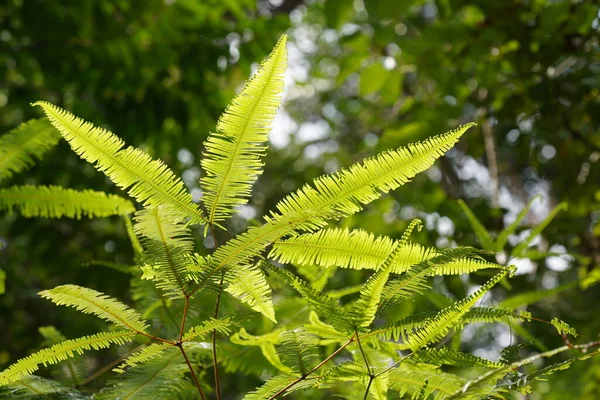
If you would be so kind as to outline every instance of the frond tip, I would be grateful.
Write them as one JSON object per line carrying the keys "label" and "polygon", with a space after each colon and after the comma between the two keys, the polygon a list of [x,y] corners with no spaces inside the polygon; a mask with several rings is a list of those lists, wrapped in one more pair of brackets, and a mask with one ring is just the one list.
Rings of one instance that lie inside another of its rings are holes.
{"label": "frond tip", "polygon": [[100,292],[90,289],[74,285],[63,285],[39,293],[41,297],[48,299],[58,305],[65,305],[76,309],[87,314],[93,314],[103,319],[121,326],[136,332],[144,332],[148,325],[142,319],[141,315],[136,311]]}
{"label": "frond tip", "polygon": [[29,356],[18,361],[0,373],[0,387],[17,381],[26,376],[38,370],[40,365],[46,366],[59,363],[77,354],[81,354],[85,351],[92,349],[96,350],[109,347],[112,343],[121,345],[132,340],[136,332],[126,331],[116,331],[114,332],[105,332],[70,340],[65,341],[46,349],[43,349]]}
{"label": "frond tip", "polygon": [[83,159],[95,165],[97,169],[104,173],[123,190],[128,189],[128,193],[137,200],[146,206],[155,207],[163,204],[170,206],[181,220],[189,218],[192,223],[201,223],[205,220],[198,206],[193,203],[191,196],[184,186],[183,182],[161,161],[152,159],[149,155],[138,149],[131,147],[124,149],[125,143],[110,131],[97,127],[50,103],[38,100],[33,106],[40,106],[46,114],[51,123],[56,127],[69,143],[74,151]]}
{"label": "frond tip", "polygon": [[284,86],[284,75],[287,64],[286,41],[287,37],[283,35],[268,58],[263,62],[255,74],[246,84],[239,94],[234,98],[217,123],[216,132],[211,134],[205,144],[205,150],[202,160],[202,167],[207,172],[201,183],[204,193],[203,199],[208,211],[208,219],[211,223],[225,220],[236,211],[235,206],[246,204],[253,184],[262,172],[262,159],[265,155],[266,145],[271,124],[279,107]]}
{"label": "frond tip", "polygon": [[8,188],[0,189],[0,210],[6,211],[10,214],[17,209],[26,218],[34,217],[55,218],[67,217],[79,219],[83,216],[94,218],[106,217],[114,215],[125,215],[135,211],[133,204],[129,201],[118,196],[90,190],[78,191],[71,189],[55,186],[13,186]]}
{"label": "frond tip", "polygon": [[16,128],[10,131],[4,135],[0,136],[0,181],[9,178],[14,174],[30,168],[35,164],[35,159],[41,159],[44,154],[58,143],[61,136],[51,125],[46,119],[34,119],[21,124]]}

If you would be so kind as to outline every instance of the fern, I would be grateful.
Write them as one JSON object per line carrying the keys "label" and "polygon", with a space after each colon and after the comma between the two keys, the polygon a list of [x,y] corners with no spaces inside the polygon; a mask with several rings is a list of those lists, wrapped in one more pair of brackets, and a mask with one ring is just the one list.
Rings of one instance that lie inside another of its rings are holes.
{"label": "fern", "polygon": [[511,254],[515,256],[519,256],[529,247],[531,243],[550,223],[556,216],[560,211],[567,209],[567,203],[561,203],[554,208],[554,209],[550,211],[549,215],[534,228],[531,231],[527,237],[522,241],[512,250]]}
{"label": "fern", "polygon": [[136,332],[144,332],[148,326],[142,319],[138,312],[115,300],[102,293],[98,292],[94,290],[74,285],[63,285],[39,293],[41,297],[48,299],[57,304],[72,307],[86,314],[93,314],[105,320],[121,326]]}
{"label": "fern", "polygon": [[142,278],[154,281],[159,289],[165,292],[169,297],[177,298],[188,294],[188,287],[185,276],[193,249],[193,243],[188,227],[174,221],[174,214],[172,209],[161,206],[153,209],[145,209],[137,212],[134,218],[136,222],[133,229],[144,249],[141,255],[142,269],[144,273]]}
{"label": "fern", "polygon": [[0,189],[0,211],[6,211],[11,215],[16,209],[25,217],[33,217],[56,218],[66,217],[80,219],[83,215],[93,218],[127,214],[135,211],[133,204],[127,200],[115,195],[108,195],[102,192],[97,192],[89,190],[80,191],[54,186],[12,186],[12,187]]}
{"label": "fern", "polygon": [[127,400],[136,400],[149,399],[164,400],[189,398],[194,389],[192,383],[183,376],[188,370],[181,354],[178,349],[169,349],[159,356],[149,360],[143,365],[128,370],[116,378],[109,381],[108,386],[95,396],[94,400],[112,400],[116,399]]}
{"label": "fern", "polygon": [[458,203],[462,209],[479,241],[483,248],[490,251],[495,250],[495,245],[492,238],[490,234],[481,222],[469,208],[463,200],[459,200]]}
{"label": "fern", "polygon": [[251,192],[252,184],[262,172],[262,159],[265,155],[266,146],[264,144],[267,140],[270,127],[280,103],[284,84],[283,76],[286,68],[286,38],[284,34],[268,57],[261,65],[251,80],[248,81],[240,93],[234,98],[217,123],[216,132],[210,135],[206,142],[201,165],[207,174],[200,182],[204,192],[203,200],[208,211],[208,223],[223,221],[236,211],[235,207],[245,204]]}
{"label": "fern", "polygon": [[5,180],[11,177],[16,173],[24,171],[32,167],[35,163],[35,159],[41,159],[43,155],[57,144],[60,138],[60,134],[55,130],[47,120],[43,119],[34,119],[21,124],[16,128],[1,136],[0,137],[0,180]]}
{"label": "fern", "polygon": [[4,398],[14,400],[36,400],[49,399],[90,400],[89,396],[72,389],[65,387],[54,381],[36,376],[30,375],[24,377],[18,381],[4,387],[0,387],[0,398]]}
{"label": "fern", "polygon": [[39,106],[43,109],[51,123],[56,127],[78,155],[90,163],[95,164],[96,168],[103,172],[122,189],[127,189],[130,195],[146,206],[156,207],[162,205],[167,205],[172,208],[172,212],[181,220],[189,218],[192,223],[200,223],[206,221],[198,207],[193,203],[190,195],[185,188],[182,181],[163,163],[152,158],[140,150],[132,147],[123,150],[125,143],[111,132],[97,127],[76,117],[72,114],[58,107],[47,102],[36,102],[33,106]]}
{"label": "fern", "polygon": [[0,373],[0,386],[6,385],[15,382],[37,370],[42,363],[45,366],[55,364],[74,356],[76,354],[81,354],[85,351],[92,349],[96,350],[109,347],[112,343],[121,345],[132,340],[136,332],[126,331],[116,331],[114,332],[105,332],[66,341],[53,346],[50,348],[41,350],[31,355],[16,362]]}

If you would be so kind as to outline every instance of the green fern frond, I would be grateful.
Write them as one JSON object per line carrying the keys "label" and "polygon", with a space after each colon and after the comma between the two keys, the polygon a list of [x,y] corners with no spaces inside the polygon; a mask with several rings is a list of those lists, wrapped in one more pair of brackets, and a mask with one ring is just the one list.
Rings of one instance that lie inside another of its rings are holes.
{"label": "green fern frond", "polygon": [[132,354],[126,358],[119,366],[113,369],[114,372],[121,373],[125,373],[125,368],[130,367],[134,367],[161,355],[165,350],[174,346],[173,344],[167,343],[154,343],[141,350]]}
{"label": "green fern frond", "polygon": [[65,387],[55,381],[43,378],[33,375],[29,375],[7,386],[0,387],[0,398],[14,400],[40,400],[44,399],[61,400],[90,400],[90,396],[82,393],[76,390]]}
{"label": "green fern frond", "polygon": [[33,217],[56,218],[66,217],[79,219],[83,216],[94,218],[105,217],[115,215],[124,215],[135,211],[133,204],[129,201],[118,196],[90,190],[78,191],[71,189],[55,186],[36,186],[24,185],[0,189],[0,211],[7,211],[10,215],[17,209],[23,217]]}
{"label": "green fern frond", "polygon": [[279,213],[272,213],[271,218],[277,221],[284,221],[290,218],[298,218],[305,221],[301,229],[310,231],[322,226],[327,219],[336,219],[353,214],[361,210],[363,205],[367,204],[380,197],[382,193],[386,193],[406,183],[417,174],[431,167],[436,159],[440,157],[453,146],[466,131],[475,124],[469,123],[447,133],[394,150],[383,152],[376,156],[365,160],[335,174],[322,176],[314,181],[314,186],[308,185],[285,197],[276,207]]}
{"label": "green fern frond", "polygon": [[168,400],[182,398],[194,398],[191,394],[194,389],[192,383],[184,376],[189,371],[179,350],[180,349],[167,349],[161,355],[147,361],[142,365],[127,370],[125,374],[120,374],[108,382],[108,386],[94,396],[94,400]]}
{"label": "green fern frond", "polygon": [[550,322],[556,329],[560,335],[570,335],[574,337],[577,337],[577,333],[574,328],[570,326],[565,322],[555,317]]}
{"label": "green fern frond", "polygon": [[155,160],[141,150],[131,147],[124,149],[125,143],[110,131],[97,127],[50,103],[42,101],[32,104],[42,108],[50,121],[61,133],[80,157],[95,165],[97,169],[104,173],[123,190],[128,189],[128,193],[142,204],[149,207],[156,207],[163,205],[171,207],[175,215],[181,220],[189,218],[192,223],[203,223],[205,219],[197,205],[193,203],[191,197],[180,178],[176,177],[172,171],[161,161]]}
{"label": "green fern frond", "polygon": [[319,362],[318,343],[318,338],[302,328],[297,329],[282,332],[279,338],[279,341],[276,347],[277,352],[283,364],[289,367],[293,371],[301,375],[305,375],[309,371]]}
{"label": "green fern frond", "polygon": [[411,362],[431,364],[440,366],[445,365],[467,367],[476,367],[501,368],[506,365],[503,363],[491,361],[468,353],[464,353],[447,347],[442,347],[438,349],[434,349],[426,348],[419,351],[411,357]]}
{"label": "green fern frond", "polygon": [[[51,375],[62,384],[69,384],[73,387],[77,387],[81,381],[85,378],[88,369],[83,361],[82,357],[77,356],[65,361],[61,367],[51,371]],[[42,345],[45,347],[50,347],[67,340],[65,336],[53,326],[44,326],[38,328],[38,331],[45,339]]]}
{"label": "green fern frond", "polygon": [[265,218],[267,223],[259,227],[250,228],[246,233],[239,235],[222,246],[214,253],[214,258],[221,266],[228,265],[232,267],[245,263],[262,252],[266,246],[295,231],[302,230],[313,230],[323,227],[327,219],[338,219],[358,211],[362,208],[361,204],[366,204],[378,198],[382,193],[394,189],[407,182],[418,173],[430,167],[434,161],[454,145],[466,130],[475,125],[471,123],[439,136],[395,150],[384,152],[333,175],[327,175],[313,181],[316,189],[308,185],[284,198],[277,206],[279,213],[275,212]]}
{"label": "green fern frond", "polygon": [[514,221],[507,227],[501,232],[499,234],[496,241],[496,251],[502,251],[506,245],[508,241],[509,236],[515,233],[521,222],[529,212],[534,202],[539,198],[541,198],[541,195],[537,195],[532,198],[524,209],[519,212]]}
{"label": "green fern frond", "polygon": [[560,211],[566,210],[568,206],[566,202],[562,202],[553,209],[550,212],[546,218],[542,221],[534,228],[531,231],[527,237],[521,242],[512,250],[511,255],[519,257],[518,256],[525,252],[530,245],[533,240],[547,227]]}
{"label": "green fern frond", "polygon": [[53,365],[72,357],[76,354],[81,354],[85,351],[92,349],[96,350],[109,347],[112,344],[116,344],[121,345],[132,340],[136,333],[129,331],[117,331],[113,332],[105,332],[66,341],[45,349],[39,351],[16,362],[0,373],[0,387],[15,382],[32,373],[38,370],[40,365]]}
{"label": "green fern frond", "polygon": [[[262,400],[269,399],[278,392],[286,387],[298,378],[296,375],[288,374],[281,374],[271,378],[260,387],[244,396],[243,400]],[[291,393],[291,392],[308,388],[314,383],[312,379],[306,379],[308,380],[301,381],[286,391],[286,393]]]}
{"label": "green fern frond", "polygon": [[358,326],[364,327],[369,326],[374,319],[378,310],[384,289],[390,275],[393,263],[400,251],[397,244],[373,275],[366,282],[361,290],[359,299],[351,305],[352,309],[351,313]]}
{"label": "green fern frond", "polygon": [[195,339],[199,337],[203,337],[213,331],[216,331],[225,335],[229,335],[231,331],[230,328],[232,325],[232,320],[228,317],[217,319],[211,318],[205,321],[201,324],[193,327],[188,330],[184,335],[182,339],[183,342],[189,341]]}
{"label": "green fern frond", "polygon": [[[429,276],[437,274],[437,272],[451,272],[456,271],[456,267],[445,268],[444,265],[454,265],[454,261],[466,259],[464,258],[478,253],[477,251],[468,247],[455,248],[440,250],[437,255],[433,257],[420,262],[412,267],[404,274],[395,279],[389,281],[383,291],[382,296],[381,309],[382,309],[400,300],[406,299],[417,293],[421,293],[430,288],[427,279]],[[485,263],[484,267],[488,267]]]}
{"label": "green fern frond", "polygon": [[264,263],[268,270],[274,272],[291,286],[317,311],[320,316],[324,318],[336,328],[342,331],[353,331],[353,323],[350,315],[348,315],[336,300],[321,292],[315,290],[309,284],[285,269]]}
{"label": "green fern frond", "polygon": [[285,373],[292,373],[293,371],[291,368],[283,364],[275,346],[279,342],[281,331],[278,330],[257,336],[249,334],[243,327],[241,330],[230,337],[231,342],[243,346],[255,346],[261,349],[262,354],[269,363],[278,370]]}
{"label": "green fern frond", "polygon": [[271,296],[271,289],[266,280],[264,272],[255,266],[245,265],[240,265],[235,268],[226,272],[224,279],[227,284],[225,291],[234,297],[246,304],[272,321],[276,322],[275,313]]}
{"label": "green fern frond", "polygon": [[[377,269],[394,247],[394,240],[385,236],[376,236],[363,230],[333,229],[324,229],[317,232],[295,236],[285,240],[277,241],[268,256],[282,263],[290,263],[302,265],[315,265],[323,267],[335,266],[354,269]],[[397,256],[393,261],[392,273],[401,273],[407,270],[412,265],[435,256],[438,252],[433,248],[427,248],[415,243],[405,243],[399,242],[397,246]]]}
{"label": "green fern frond", "polygon": [[389,323],[373,328],[369,332],[369,336],[375,335],[381,339],[381,340],[392,341],[396,342],[402,339],[402,340],[406,341],[406,335],[414,330],[423,326],[436,315],[436,312],[423,312],[406,317],[394,322]]}
{"label": "green fern frond", "polygon": [[348,335],[337,330],[331,325],[325,323],[320,320],[318,314],[312,310],[309,315],[309,323],[304,325],[306,331],[321,338],[319,344],[323,346],[333,343],[340,343],[345,341],[348,339]]}
{"label": "green fern frond", "polygon": [[30,168],[35,164],[35,159],[41,159],[46,152],[57,144],[61,136],[46,119],[34,119],[21,124],[16,128],[1,136],[0,137],[0,180],[8,179],[16,173],[21,172]]}
{"label": "green fern frond", "polygon": [[434,342],[442,338],[449,332],[452,327],[458,323],[461,317],[485,295],[494,285],[508,274],[513,272],[515,269],[507,268],[497,274],[472,294],[464,299],[456,303],[452,306],[442,310],[424,325],[407,336],[406,345],[410,347],[413,352]]}
{"label": "green fern frond", "polygon": [[63,305],[74,308],[86,314],[94,314],[100,318],[136,332],[144,332],[148,326],[143,320],[140,314],[136,311],[100,292],[90,289],[74,285],[62,285],[49,290],[44,290],[38,294],[42,297],[48,299],[58,305]]}
{"label": "green fern frond", "polygon": [[485,250],[494,251],[495,249],[495,245],[493,239],[488,231],[463,200],[459,198],[458,203],[466,217],[474,232],[478,240]]}
{"label": "green fern frond", "polygon": [[138,211],[135,216],[134,232],[139,238],[144,250],[141,261],[144,274],[142,278],[154,281],[157,287],[163,291],[171,298],[176,298],[187,294],[188,290],[186,277],[194,244],[188,227],[175,221],[172,208],[159,207],[152,209],[146,209]]}
{"label": "green fern frond", "polygon": [[507,318],[525,321],[531,321],[531,313],[524,311],[515,312],[512,308],[500,307],[472,307],[461,319],[461,324],[480,323],[507,322]]}
{"label": "green fern frond", "polygon": [[287,36],[283,35],[269,56],[260,66],[254,75],[246,84],[239,94],[234,98],[217,123],[216,132],[211,134],[206,141],[202,161],[202,166],[206,174],[200,183],[204,191],[203,201],[206,205],[209,223],[223,221],[236,212],[236,207],[247,203],[253,183],[262,172],[262,159],[265,155],[266,145],[271,124],[279,106],[284,86],[284,75],[287,64],[286,42]]}
{"label": "green fern frond", "polygon": [[442,399],[462,388],[467,381],[456,375],[437,371],[419,370],[412,370],[401,368],[389,370],[389,381],[390,389],[398,392],[401,397],[408,393],[412,395],[416,395],[424,389],[424,398]]}

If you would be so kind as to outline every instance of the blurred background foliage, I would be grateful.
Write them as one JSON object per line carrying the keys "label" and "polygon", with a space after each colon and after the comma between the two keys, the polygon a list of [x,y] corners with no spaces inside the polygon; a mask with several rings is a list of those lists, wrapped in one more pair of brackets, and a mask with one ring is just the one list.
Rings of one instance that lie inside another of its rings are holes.
{"label": "blurred background foliage", "polygon": [[[497,255],[498,262],[517,264],[519,275],[484,300],[493,305],[517,294],[536,294],[521,302],[536,316],[547,320],[558,316],[579,330],[581,341],[597,340],[600,329],[600,295],[596,284],[600,272],[600,4],[589,0],[508,0],[499,2],[450,0],[144,0],[85,0],[69,2],[49,0],[4,0],[0,6],[0,133],[40,114],[28,105],[35,100],[48,100],[118,134],[130,145],[141,147],[180,173],[196,199],[201,198],[199,158],[204,140],[228,102],[284,32],[290,35],[288,81],[285,102],[273,129],[265,172],[256,185],[254,198],[231,223],[230,232],[237,232],[252,224],[289,191],[318,176],[380,151],[439,134],[469,120],[478,122],[453,151],[415,181],[380,200],[342,224],[398,237],[412,218],[423,218],[426,228],[414,238],[425,246],[481,245],[457,200],[462,198],[487,229],[496,234],[511,223],[530,200],[539,195],[518,231],[509,237],[508,248]],[[40,346],[39,326],[55,325],[69,338],[98,331],[93,318],[77,319],[72,312],[39,300],[37,291],[72,282],[127,299],[130,278],[117,270],[89,263],[99,260],[130,266],[132,253],[123,221],[117,218],[98,220],[45,220],[3,215],[0,221],[0,267],[7,273],[6,292],[0,299],[0,368]],[[103,175],[78,158],[63,142],[33,169],[0,184],[38,183],[119,192]],[[462,336],[462,348],[494,358],[502,347],[529,337],[549,348],[563,345],[560,336],[543,324],[520,327],[501,326],[467,329]],[[600,398],[600,361],[577,364],[537,387],[537,399]],[[406,313],[441,308],[452,298],[461,298],[486,278],[477,276],[436,281],[437,294],[407,305]],[[510,258],[510,249],[562,201],[569,203],[534,242],[528,258]],[[361,271],[343,271],[328,282],[331,289],[353,285],[365,278]],[[198,232],[199,247],[213,245]],[[249,390],[260,380],[246,384]]]}

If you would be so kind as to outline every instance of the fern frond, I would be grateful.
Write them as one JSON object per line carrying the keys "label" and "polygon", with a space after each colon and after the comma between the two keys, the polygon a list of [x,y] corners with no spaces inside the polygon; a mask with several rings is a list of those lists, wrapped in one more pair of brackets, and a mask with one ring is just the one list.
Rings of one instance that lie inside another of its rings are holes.
{"label": "fern frond", "polygon": [[255,266],[245,265],[238,265],[237,267],[226,272],[224,279],[227,284],[225,291],[234,297],[246,304],[272,321],[276,322],[275,313],[271,296],[271,289],[267,282],[263,271],[259,268]]}
{"label": "fern frond", "polygon": [[276,220],[284,219],[294,216],[305,219],[304,230],[312,230],[323,225],[327,219],[336,219],[353,214],[361,210],[363,205],[367,204],[378,198],[382,193],[386,193],[406,183],[418,173],[428,169],[432,164],[455,144],[467,129],[476,124],[470,123],[444,134],[394,150],[383,152],[376,156],[365,160],[335,174],[322,176],[314,181],[314,186],[307,185],[295,192],[285,197],[276,207],[279,213],[273,213],[271,217]]}
{"label": "fern frond", "polygon": [[35,159],[40,160],[47,151],[56,145],[61,137],[48,121],[44,119],[33,119],[21,124],[16,128],[1,136],[0,137],[0,180],[4,180],[11,177],[16,173],[21,172],[30,168],[35,164]]}
{"label": "fern frond", "polygon": [[[292,374],[281,374],[271,378],[260,387],[244,396],[243,400],[264,400],[270,398],[282,389],[286,387],[297,379],[297,376]],[[300,381],[300,382],[287,390],[286,393],[290,393],[294,391],[304,389],[310,387],[314,382],[310,379]]]}
{"label": "fern frond", "polygon": [[245,263],[262,252],[267,245],[297,230],[313,230],[323,227],[327,220],[340,218],[361,210],[362,205],[377,199],[382,193],[394,189],[407,182],[418,173],[430,167],[434,161],[454,145],[466,130],[475,124],[470,123],[449,132],[409,146],[382,153],[333,175],[327,175],[313,181],[316,189],[308,185],[284,198],[277,206],[279,213],[275,212],[265,218],[267,223],[259,227],[251,228],[245,233],[236,237],[217,249],[213,256],[220,266],[228,265],[232,267]]}
{"label": "fern frond", "polygon": [[33,375],[29,375],[7,386],[0,387],[0,398],[14,400],[31,400],[54,399],[58,400],[62,399],[67,400],[90,400],[89,396],[76,390],[65,387],[55,381],[43,378]]}
{"label": "fern frond", "polygon": [[100,292],[90,289],[74,285],[62,285],[49,290],[44,290],[38,294],[42,297],[48,299],[58,305],[63,305],[74,308],[86,314],[94,314],[100,318],[136,332],[144,332],[148,326],[143,320],[140,314],[136,311]]}
{"label": "fern frond", "polygon": [[180,223],[176,222],[171,208],[159,207],[158,208],[139,210],[134,217],[135,223],[133,230],[139,238],[144,250],[142,254],[142,270],[144,274],[142,278],[154,281],[157,287],[162,290],[171,298],[180,297],[188,293],[186,274],[188,274],[188,267],[193,250],[193,242],[189,228]]}
{"label": "fern frond", "polygon": [[493,239],[488,231],[463,200],[459,198],[458,203],[466,217],[474,232],[478,240],[484,249],[491,251],[495,250],[495,245]]}
{"label": "fern frond", "polygon": [[171,207],[175,215],[181,220],[189,218],[192,223],[203,223],[205,219],[197,205],[193,203],[191,196],[185,188],[183,183],[162,161],[154,160],[141,150],[131,147],[124,149],[125,143],[110,131],[97,127],[50,103],[42,101],[38,101],[32,105],[42,108],[50,121],[61,133],[80,157],[95,165],[97,169],[104,173],[123,190],[128,189],[128,193],[142,204],[149,207],[156,207],[163,205]]}
{"label": "fern frond", "polygon": [[412,370],[401,368],[389,370],[389,381],[390,389],[397,391],[401,397],[408,393],[415,395],[424,390],[423,398],[433,398],[440,399],[461,389],[466,381],[462,378],[453,374],[435,371],[421,370]]}
{"label": "fern frond", "polygon": [[406,342],[413,352],[432,343],[442,338],[449,332],[452,327],[458,323],[461,317],[485,295],[494,285],[508,274],[515,270],[511,268],[506,268],[492,278],[471,295],[449,307],[441,311],[424,325],[408,335]]}
{"label": "fern frond", "polygon": [[0,294],[6,293],[5,292],[5,284],[6,274],[1,268],[0,271]]}
{"label": "fern frond", "polygon": [[309,284],[285,269],[264,263],[268,270],[274,272],[296,290],[317,312],[337,329],[348,332],[353,330],[353,323],[350,315],[348,315],[336,300],[321,292],[315,290]]}
{"label": "fern frond", "polygon": [[294,370],[283,364],[275,347],[275,345],[280,341],[280,330],[273,331],[262,335],[256,336],[250,334],[242,327],[241,330],[230,337],[231,342],[243,346],[258,346],[261,350],[262,354],[269,363],[278,370],[285,373],[292,373]]}
{"label": "fern frond", "polygon": [[167,349],[160,355],[147,361],[142,365],[127,370],[126,373],[117,375],[117,377],[110,380],[107,387],[95,395],[94,400],[112,400],[116,399],[125,400],[168,400],[180,398],[194,398],[181,396],[184,393],[190,393],[194,385],[184,376],[189,371],[179,350],[180,349]]}
{"label": "fern frond", "polygon": [[223,221],[236,212],[236,207],[247,203],[253,183],[262,172],[262,159],[265,155],[266,145],[271,124],[279,106],[284,86],[284,75],[287,64],[286,42],[287,36],[283,35],[269,56],[260,66],[254,75],[246,84],[239,94],[234,98],[217,123],[216,132],[208,137],[202,159],[202,166],[206,174],[201,181],[201,186],[204,192],[203,200],[206,205],[209,223]]}
{"label": "fern frond", "polygon": [[570,326],[565,322],[555,317],[550,322],[556,329],[560,335],[570,335],[574,337],[577,337],[577,333],[574,328]]}
{"label": "fern frond", "polygon": [[105,332],[66,341],[45,349],[39,351],[16,362],[0,373],[0,387],[17,381],[27,375],[29,375],[38,370],[40,365],[53,365],[72,357],[76,354],[81,354],[85,351],[92,349],[96,350],[109,347],[112,343],[121,345],[132,340],[136,333],[129,331],[117,331],[113,332]]}
{"label": "fern frond", "polygon": [[319,344],[323,346],[333,343],[342,343],[348,339],[348,335],[338,331],[332,326],[321,321],[317,313],[312,310],[309,315],[309,324],[305,324],[304,327],[306,331],[321,338]]}
{"label": "fern frond", "polygon": [[[85,377],[88,371],[82,357],[77,356],[70,359],[65,360],[64,364],[51,371],[52,376],[61,383],[66,384],[70,384],[76,388]],[[43,347],[50,347],[67,340],[65,336],[53,326],[44,326],[38,328],[38,332],[44,337]]]}
{"label": "fern frond", "polygon": [[542,221],[534,228],[531,231],[527,237],[521,242],[512,250],[511,255],[518,256],[525,252],[535,238],[547,227],[560,211],[566,210],[568,206],[566,202],[562,202],[553,209],[550,212],[546,218]]}
{"label": "fern frond", "polygon": [[79,219],[83,216],[94,218],[105,217],[115,215],[124,215],[135,211],[133,204],[129,201],[118,196],[90,190],[78,191],[57,186],[38,186],[24,185],[0,189],[0,211],[7,211],[10,215],[17,209],[23,217],[33,217],[56,218],[66,217]]}
{"label": "fern frond", "polygon": [[281,333],[276,349],[283,364],[287,366],[296,373],[304,375],[314,367],[319,362],[318,343],[318,338],[302,328],[298,328],[291,331],[285,331]]}
{"label": "fern frond", "polygon": [[374,319],[379,307],[383,292],[390,275],[393,261],[399,252],[397,243],[387,257],[372,276],[368,279],[361,290],[359,299],[353,304],[351,313],[358,326],[364,327],[369,326]]}
{"label": "fern frond", "polygon": [[[437,255],[429,259],[424,260],[410,268],[406,273],[395,279],[389,281],[383,291],[382,296],[381,309],[390,305],[399,300],[407,299],[416,293],[420,293],[430,288],[427,279],[429,276],[438,274],[438,272],[443,272],[450,273],[457,270],[454,263],[458,260],[469,260],[464,258],[477,253],[477,250],[467,247],[440,250]],[[466,261],[471,266],[477,266],[477,263],[473,264]],[[482,264],[483,267],[487,268],[488,264]],[[451,267],[443,267],[448,264]]]}
{"label": "fern frond", "polygon": [[406,335],[410,332],[421,327],[436,315],[436,312],[423,312],[406,317],[394,322],[389,323],[373,328],[369,332],[369,336],[375,335],[382,340],[398,342],[401,339],[406,341]]}
{"label": "fern frond", "polygon": [[531,321],[531,313],[525,311],[515,312],[512,308],[500,307],[472,307],[461,319],[461,324],[478,323],[483,323],[506,322],[508,318],[524,321]]}
{"label": "fern frond", "polygon": [[505,364],[488,360],[468,353],[464,353],[447,347],[442,347],[438,349],[434,349],[426,348],[419,351],[410,358],[412,362],[431,364],[440,366],[445,365],[467,367],[503,368]]}
{"label": "fern frond", "polygon": [[130,367],[136,367],[136,366],[161,355],[165,350],[174,346],[173,344],[167,343],[154,343],[141,350],[130,355],[117,367],[112,369],[114,372],[121,373],[125,373],[125,368]]}
{"label": "fern frond", "polygon": [[510,235],[514,234],[521,222],[529,212],[534,202],[539,198],[541,198],[541,195],[537,195],[532,198],[524,209],[519,212],[514,221],[507,227],[503,231],[499,233],[496,242],[496,251],[502,251],[506,245],[507,242]]}
{"label": "fern frond", "polygon": [[188,330],[184,335],[182,339],[183,342],[189,341],[195,339],[199,337],[203,337],[213,331],[216,331],[225,335],[229,335],[231,331],[230,328],[232,324],[231,318],[228,317],[219,319],[210,318],[199,325],[193,327]]}

